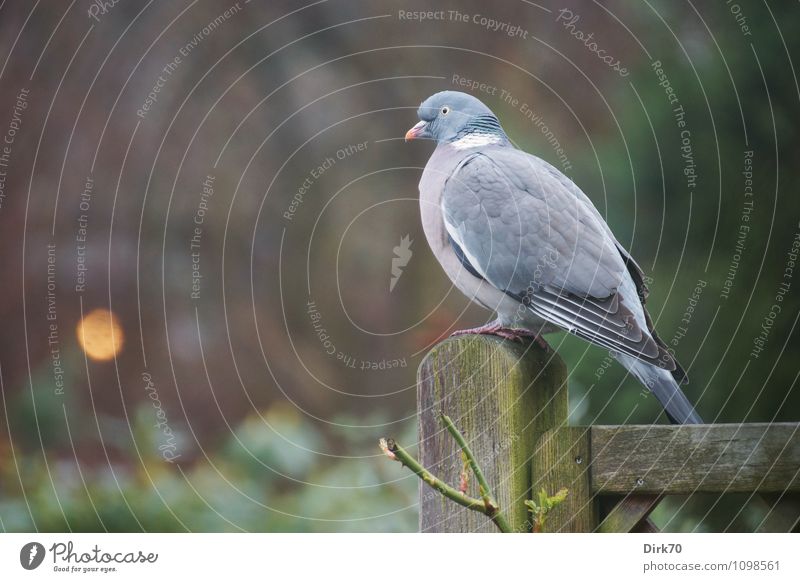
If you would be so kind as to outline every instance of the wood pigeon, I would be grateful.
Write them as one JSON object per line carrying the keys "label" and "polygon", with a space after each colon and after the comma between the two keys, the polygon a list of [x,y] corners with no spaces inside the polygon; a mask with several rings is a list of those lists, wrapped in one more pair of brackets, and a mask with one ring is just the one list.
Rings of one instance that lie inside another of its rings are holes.
{"label": "wood pigeon", "polygon": [[672,422],[696,424],[703,422],[678,385],[687,381],[686,374],[655,330],[644,305],[648,293],[642,270],[617,240],[590,200],[572,181],[548,163],[513,146],[490,108],[474,97],[457,91],[442,91],[426,99],[418,109],[419,122],[406,133],[406,140],[425,138],[438,142],[424,170],[419,186],[422,225],[431,250],[457,288],[471,300],[497,313],[497,320],[478,328],[456,332],[491,334],[515,341],[526,335],[542,343],[541,335],[562,329],[610,351],[611,355],[658,398]]}

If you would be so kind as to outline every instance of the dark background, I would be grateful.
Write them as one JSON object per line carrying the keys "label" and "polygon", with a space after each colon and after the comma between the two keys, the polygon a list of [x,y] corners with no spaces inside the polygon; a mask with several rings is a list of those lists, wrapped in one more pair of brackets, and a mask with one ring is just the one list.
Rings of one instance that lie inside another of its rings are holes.
{"label": "dark background", "polygon": [[[414,531],[417,523],[416,479],[380,456],[375,440],[388,433],[411,446],[415,440],[415,369],[432,343],[459,328],[481,324],[489,317],[453,289],[429,252],[419,222],[416,184],[433,146],[401,141],[420,101],[436,90],[455,89],[454,74],[498,88],[495,95],[474,91],[496,112],[512,141],[559,167],[587,193],[652,279],[649,306],[662,337],[673,345],[692,382],[685,389],[705,418],[715,422],[799,420],[797,331],[799,273],[786,272],[800,230],[798,197],[798,80],[795,72],[800,24],[797,2],[397,2],[332,0],[325,2],[120,2],[102,14],[91,2],[7,1],[0,4],[0,140],[16,124],[0,204],[0,377],[0,529],[58,531]],[[658,405],[598,349],[560,333],[549,340],[569,365],[573,423],[663,422]],[[760,516],[737,497],[695,496],[663,502],[653,519],[666,530],[749,530]],[[112,311],[125,341],[115,360],[93,360],[79,347],[75,330],[82,316],[97,308]],[[199,298],[192,298],[192,234],[208,175],[213,175],[196,263],[202,276]],[[690,159],[671,105],[652,65],[659,60],[685,113]],[[55,244],[53,276],[58,343],[48,343],[48,244]],[[409,234],[412,256],[391,293],[389,287],[394,248]],[[459,9],[470,21],[402,19],[398,11]],[[76,292],[80,215],[86,215],[86,286]],[[622,77],[570,32],[587,34],[630,73]],[[490,30],[471,20],[476,14],[521,27],[524,38]],[[285,217],[299,188],[328,157],[336,162],[312,179],[290,219]],[[752,196],[745,196],[745,152],[752,152]],[[137,114],[161,75],[165,78],[149,111]],[[56,347],[63,372],[64,390],[57,390],[52,348]],[[94,181],[89,209],[79,206],[88,176]],[[580,17],[569,29],[558,15],[563,8]],[[539,126],[523,115],[522,102],[539,117]],[[502,89],[520,100],[516,106],[501,98]],[[335,153],[365,141],[364,151]],[[760,333],[764,351],[752,353]],[[171,74],[162,70],[181,55]]]}

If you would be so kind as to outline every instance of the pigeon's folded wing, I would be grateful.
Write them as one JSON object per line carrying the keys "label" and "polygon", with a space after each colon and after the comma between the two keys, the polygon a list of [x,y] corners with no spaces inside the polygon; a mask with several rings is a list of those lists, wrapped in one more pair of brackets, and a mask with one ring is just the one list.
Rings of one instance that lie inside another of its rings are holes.
{"label": "pigeon's folded wing", "polygon": [[490,148],[467,157],[446,181],[442,202],[443,217],[454,251],[468,270],[524,304],[538,316],[594,343],[670,370],[678,370],[676,363],[664,346],[652,333],[641,303],[642,287],[631,277],[637,268],[621,250],[597,211],[583,194],[579,196],[569,188],[577,188],[556,170],[544,162],[513,148]]}

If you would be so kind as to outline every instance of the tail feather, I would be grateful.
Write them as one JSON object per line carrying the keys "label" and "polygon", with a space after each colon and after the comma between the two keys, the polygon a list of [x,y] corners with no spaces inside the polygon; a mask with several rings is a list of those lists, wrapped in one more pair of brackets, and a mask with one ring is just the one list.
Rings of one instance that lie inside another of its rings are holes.
{"label": "tail feather", "polygon": [[670,371],[665,370],[623,354],[614,354],[615,358],[635,377],[654,394],[663,407],[672,424],[704,424],[702,419],[684,393]]}

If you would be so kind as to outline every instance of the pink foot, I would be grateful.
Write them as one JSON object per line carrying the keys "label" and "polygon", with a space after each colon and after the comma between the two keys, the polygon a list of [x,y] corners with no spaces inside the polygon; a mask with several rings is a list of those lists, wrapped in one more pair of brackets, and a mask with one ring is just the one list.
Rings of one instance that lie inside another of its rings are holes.
{"label": "pink foot", "polygon": [[503,326],[498,319],[482,326],[470,329],[456,331],[449,337],[454,337],[471,334],[494,335],[512,341],[521,342],[523,338],[531,338],[541,347],[545,349],[549,349],[547,342],[539,335],[529,330],[520,328],[508,328]]}

